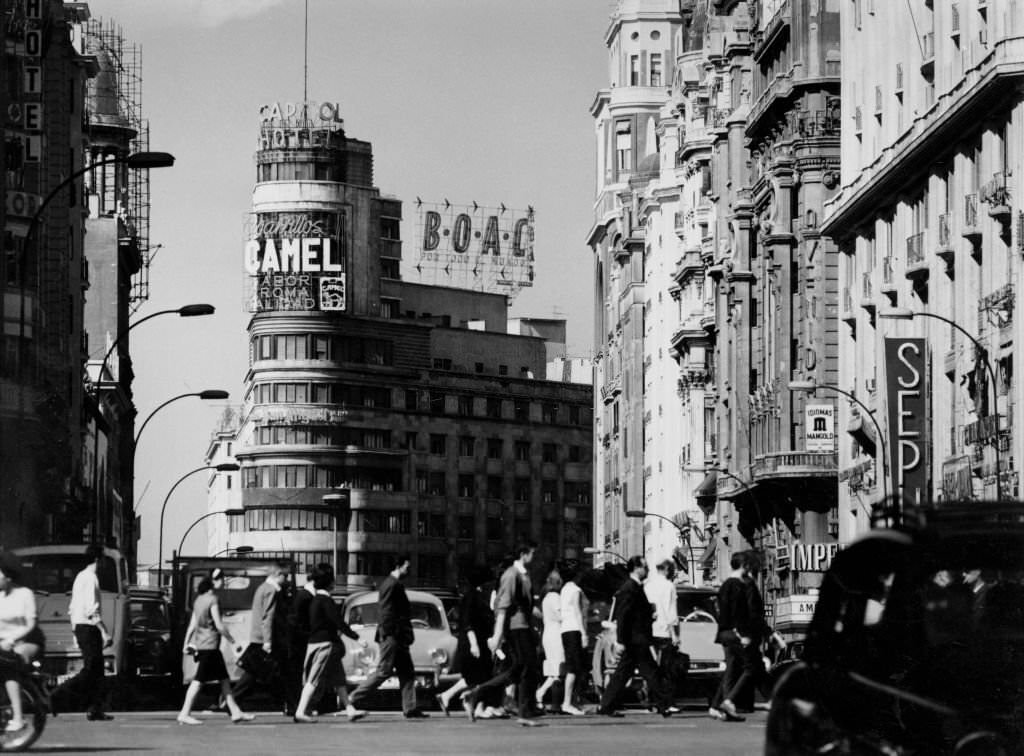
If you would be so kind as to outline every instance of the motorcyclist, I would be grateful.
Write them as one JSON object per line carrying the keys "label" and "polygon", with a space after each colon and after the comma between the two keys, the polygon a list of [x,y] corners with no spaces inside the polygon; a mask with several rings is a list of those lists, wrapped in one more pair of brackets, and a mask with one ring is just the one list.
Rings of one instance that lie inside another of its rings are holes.
{"label": "motorcyclist", "polygon": [[[0,552],[0,651],[17,654],[27,663],[39,655],[43,645],[42,633],[38,627],[35,597],[32,590],[19,584],[21,573],[20,563],[12,553]],[[16,733],[28,726],[23,713],[21,687],[17,678],[9,673],[9,668],[0,667],[0,674],[5,678],[4,683],[10,703],[12,715],[5,728],[5,733]]]}

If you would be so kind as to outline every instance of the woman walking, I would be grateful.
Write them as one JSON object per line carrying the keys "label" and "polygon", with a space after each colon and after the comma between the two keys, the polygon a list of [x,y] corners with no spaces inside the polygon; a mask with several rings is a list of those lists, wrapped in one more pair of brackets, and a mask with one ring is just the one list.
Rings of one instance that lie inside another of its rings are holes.
{"label": "woman walking", "polygon": [[587,664],[583,644],[584,618],[586,614],[587,599],[576,582],[576,571],[571,567],[565,567],[562,571],[563,584],[560,594],[561,626],[561,640],[564,656],[564,669],[565,673],[563,702],[560,709],[563,713],[581,717],[585,713],[573,704],[573,696],[576,683],[585,673]]}
{"label": "woman walking", "polygon": [[[41,652],[44,641],[42,633],[38,626],[35,600],[33,590],[19,585],[20,566],[15,555],[9,553],[0,553],[0,651],[17,655],[27,664]],[[4,730],[8,733],[17,733],[28,725],[24,718],[20,685],[16,679],[5,679],[4,683],[11,708],[11,716]]]}
{"label": "woman walking", "polygon": [[[491,653],[486,641],[492,630],[494,616],[482,587],[492,578],[490,572],[485,566],[475,566],[468,575],[469,589],[462,598],[459,609],[459,634],[453,667],[462,677],[447,690],[436,696],[439,707],[448,716],[452,699],[464,691],[490,679],[493,673],[493,662]],[[475,717],[485,719],[500,717],[504,714],[480,702],[476,706]]]}
{"label": "woman walking", "polygon": [[341,662],[346,649],[339,634],[343,634],[356,641],[364,648],[368,645],[358,635],[341,617],[339,610],[330,596],[330,590],[335,583],[333,567],[325,563],[316,567],[311,576],[315,592],[309,604],[309,626],[310,630],[303,669],[303,687],[293,718],[296,723],[315,723],[317,719],[309,715],[308,710],[311,701],[318,688],[333,689],[338,696],[338,705],[344,709],[349,721],[354,722],[366,715],[365,711],[357,710],[349,701],[346,676]]}
{"label": "woman walking", "polygon": [[548,577],[543,590],[542,609],[543,626],[542,637],[542,645],[544,653],[543,670],[546,679],[536,693],[537,708],[543,710],[543,700],[546,693],[561,677],[564,658],[562,639],[561,601],[560,592],[562,585],[562,578],[557,570],[552,570]]}
{"label": "woman walking", "polygon": [[191,618],[185,637],[184,654],[194,653],[196,661],[195,675],[187,690],[181,711],[177,717],[178,724],[187,725],[201,725],[202,721],[191,716],[193,705],[203,683],[216,682],[220,684],[221,694],[230,713],[232,722],[237,723],[254,720],[254,716],[241,710],[233,696],[229,677],[220,648],[221,637],[231,644],[236,643],[221,621],[217,591],[224,586],[223,571],[216,567],[209,577],[203,578],[198,585]]}

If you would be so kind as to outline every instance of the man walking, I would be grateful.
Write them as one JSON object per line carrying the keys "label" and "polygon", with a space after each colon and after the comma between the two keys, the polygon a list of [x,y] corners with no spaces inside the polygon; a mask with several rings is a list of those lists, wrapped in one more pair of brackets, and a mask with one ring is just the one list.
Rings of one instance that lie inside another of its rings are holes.
{"label": "man walking", "polygon": [[[768,674],[763,661],[762,650],[763,644],[767,640],[775,644],[781,650],[786,647],[786,642],[779,633],[773,630],[766,620],[764,602],[757,581],[760,570],[760,561],[755,552],[747,552],[747,561],[745,573],[746,597],[748,624],[751,642],[743,650],[744,672],[750,676],[746,688],[739,693],[740,699],[733,698],[733,702],[740,708],[751,711],[757,708],[769,708],[771,693]],[[768,703],[762,704],[754,704],[754,692],[759,691]]]}
{"label": "man walking", "polygon": [[87,720],[92,721],[108,721],[114,718],[104,712],[105,684],[103,649],[112,645],[113,640],[102,619],[100,586],[97,571],[104,557],[103,546],[92,544],[85,551],[86,566],[77,574],[73,584],[69,610],[70,619],[76,642],[81,652],[83,665],[81,671],[54,691],[53,698],[63,701],[68,694],[73,700],[86,702]]}
{"label": "man walking", "polygon": [[613,649],[619,656],[619,661],[605,689],[597,713],[612,717],[621,717],[622,713],[615,710],[623,690],[635,672],[642,676],[647,684],[651,700],[664,718],[670,716],[661,679],[652,651],[652,626],[654,618],[653,609],[644,592],[643,583],[648,574],[648,564],[642,556],[634,556],[627,561],[629,577],[616,593],[613,620],[616,624],[617,639]]}
{"label": "man walking", "polygon": [[[284,660],[273,656],[275,617],[278,607],[278,595],[288,579],[289,565],[279,561],[270,570],[266,579],[256,590],[253,597],[249,644],[239,659],[243,672],[233,691],[236,702],[261,683],[266,685],[280,696],[284,693],[280,678]],[[281,701],[286,707],[288,702]]]}
{"label": "man walking", "polygon": [[752,644],[746,579],[748,558],[746,552],[740,552],[732,555],[730,562],[731,572],[720,588],[718,594],[719,626],[715,641],[723,646],[726,666],[719,688],[714,697],[709,712],[710,717],[727,721],[743,721],[745,717],[739,716],[735,703],[736,697],[740,695],[752,679],[746,668],[744,657],[745,649]]}
{"label": "man walking", "polygon": [[462,695],[463,705],[470,719],[474,722],[477,703],[491,691],[503,689],[509,683],[518,682],[517,691],[519,722],[526,725],[534,724],[531,720],[541,714],[532,707],[537,684],[538,664],[535,638],[531,623],[533,612],[532,587],[528,569],[537,547],[536,542],[526,541],[518,547],[515,561],[501,576],[496,596],[494,630],[487,644],[493,653],[497,653],[507,635],[508,664],[500,673]]}
{"label": "man walking", "polygon": [[674,690],[678,682],[674,677],[673,666],[677,655],[678,631],[678,615],[676,589],[674,584],[675,566],[671,559],[666,559],[656,564],[656,571],[649,577],[644,585],[644,592],[648,601],[654,608],[655,616],[652,625],[652,643],[658,662],[665,697],[664,706],[673,713],[678,713],[672,702]]}
{"label": "man walking", "polygon": [[410,570],[410,557],[407,553],[392,557],[390,574],[379,587],[379,621],[375,639],[379,645],[379,662],[374,674],[369,677],[351,694],[350,701],[352,706],[358,708],[363,700],[394,674],[398,676],[402,699],[403,716],[408,719],[428,718],[427,714],[417,707],[416,700],[414,668],[410,653],[414,637],[411,621],[411,607],[402,581]]}

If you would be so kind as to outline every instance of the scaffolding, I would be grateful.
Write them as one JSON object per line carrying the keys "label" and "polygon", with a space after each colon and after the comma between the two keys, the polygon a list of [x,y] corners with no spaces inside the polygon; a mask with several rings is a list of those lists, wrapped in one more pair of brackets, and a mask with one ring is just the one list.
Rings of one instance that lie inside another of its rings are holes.
{"label": "scaffolding", "polygon": [[[118,120],[134,133],[128,144],[128,153],[145,152],[149,150],[149,121],[142,117],[142,49],[140,45],[126,41],[122,27],[108,20],[90,19],[85,28],[85,48],[91,53],[103,53],[110,64],[109,72],[114,78],[113,85],[97,76],[88,80],[86,95],[87,108],[86,121],[91,125],[115,113]],[[118,208],[118,214],[124,224],[130,241],[136,245],[141,259],[141,269],[133,276],[129,302],[131,313],[150,297],[149,270],[154,250],[150,245],[150,188],[149,169],[134,169],[127,172],[127,189],[122,207]],[[103,196],[104,207],[115,207],[121,198]],[[121,188],[108,183],[103,191],[120,192]]]}

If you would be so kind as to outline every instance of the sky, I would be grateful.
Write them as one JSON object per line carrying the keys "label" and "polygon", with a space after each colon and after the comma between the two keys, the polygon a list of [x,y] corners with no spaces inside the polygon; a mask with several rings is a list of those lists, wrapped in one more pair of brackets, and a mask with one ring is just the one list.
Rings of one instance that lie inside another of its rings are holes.
{"label": "sky", "polygon": [[[376,186],[404,201],[404,256],[413,256],[416,199],[536,208],[536,281],[515,300],[511,315],[567,318],[569,355],[590,357],[592,346],[593,269],[586,236],[593,219],[595,145],[589,107],[597,90],[607,85],[605,33],[611,4],[604,0],[309,0],[308,94],[310,100],[338,102],[348,136],[373,143]],[[114,20],[142,50],[142,112],[150,122],[150,148],[175,154],[175,167],[151,171],[151,245],[161,244],[150,269],[150,298],[132,318],[192,303],[213,303],[217,314],[201,318],[158,317],[131,331],[138,427],[161,402],[182,393],[212,389],[229,390],[232,403],[241,403],[247,366],[247,314],[243,309],[243,217],[250,207],[260,104],[303,99],[304,0],[177,0],[172,3],[132,0],[89,0],[92,17]],[[136,514],[141,515],[140,566],[155,563],[160,508],[177,480],[202,464],[224,402],[203,402],[194,397],[176,401],[154,417],[139,440],[136,461]],[[188,526],[206,511],[205,473],[189,476],[168,499],[163,552],[167,559]],[[190,536],[184,551],[198,554],[206,546],[202,523]]]}

